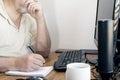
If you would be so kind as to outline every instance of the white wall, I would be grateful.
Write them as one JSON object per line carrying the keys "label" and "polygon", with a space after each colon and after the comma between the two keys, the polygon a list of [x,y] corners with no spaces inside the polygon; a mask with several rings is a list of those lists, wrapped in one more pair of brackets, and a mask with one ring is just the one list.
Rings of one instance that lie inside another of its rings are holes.
{"label": "white wall", "polygon": [[70,49],[96,49],[96,47],[94,43],[94,30],[95,24],[96,10],[97,0],[41,0],[42,5],[44,10],[47,22],[47,24],[50,34],[52,41],[52,50],[61,49],[61,48]]}

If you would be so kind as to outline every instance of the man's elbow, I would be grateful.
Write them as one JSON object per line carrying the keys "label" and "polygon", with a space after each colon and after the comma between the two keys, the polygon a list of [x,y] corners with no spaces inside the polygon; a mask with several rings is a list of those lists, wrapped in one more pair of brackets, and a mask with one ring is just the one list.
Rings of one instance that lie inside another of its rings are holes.
{"label": "man's elbow", "polygon": [[48,51],[47,49],[44,53],[43,57],[45,57],[45,58],[49,56],[50,52],[50,48]]}
{"label": "man's elbow", "polygon": [[50,48],[46,48],[43,50],[39,50],[35,53],[37,53],[41,55],[45,58],[47,58],[49,56],[50,52]]}

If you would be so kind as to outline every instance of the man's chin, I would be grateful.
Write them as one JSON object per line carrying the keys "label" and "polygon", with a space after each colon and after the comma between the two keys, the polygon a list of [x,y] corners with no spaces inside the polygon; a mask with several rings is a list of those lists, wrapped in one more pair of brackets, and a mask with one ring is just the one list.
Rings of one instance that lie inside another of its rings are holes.
{"label": "man's chin", "polygon": [[28,10],[25,8],[20,8],[22,9],[18,9],[17,11],[22,14],[24,14],[28,13]]}

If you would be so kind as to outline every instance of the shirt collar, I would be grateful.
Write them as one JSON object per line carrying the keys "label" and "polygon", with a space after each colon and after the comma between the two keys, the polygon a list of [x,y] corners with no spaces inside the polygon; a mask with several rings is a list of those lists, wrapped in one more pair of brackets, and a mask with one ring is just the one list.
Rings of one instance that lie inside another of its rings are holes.
{"label": "shirt collar", "polygon": [[[15,26],[15,25],[12,21],[8,15],[4,5],[3,0],[0,0],[0,16],[1,16],[5,19],[7,20],[10,25]],[[25,20],[24,16],[25,14],[22,15],[23,21]]]}
{"label": "shirt collar", "polygon": [[4,0],[0,0],[0,14],[3,18],[8,19],[9,19],[8,14],[7,16],[7,12],[4,6],[3,1]]}

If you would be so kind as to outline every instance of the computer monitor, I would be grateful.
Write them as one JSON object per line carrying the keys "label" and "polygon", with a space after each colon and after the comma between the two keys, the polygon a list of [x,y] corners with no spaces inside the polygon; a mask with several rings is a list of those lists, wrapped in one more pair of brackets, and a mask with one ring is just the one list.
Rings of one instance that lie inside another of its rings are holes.
{"label": "computer monitor", "polygon": [[[98,0],[97,3],[96,13],[95,28],[94,37],[94,41],[97,47],[98,47],[98,20],[105,19],[110,19],[114,20],[114,26],[113,24],[114,32],[114,40],[118,39],[117,38],[118,25],[119,15],[119,0]],[[115,48],[116,45],[116,42],[113,43]]]}

